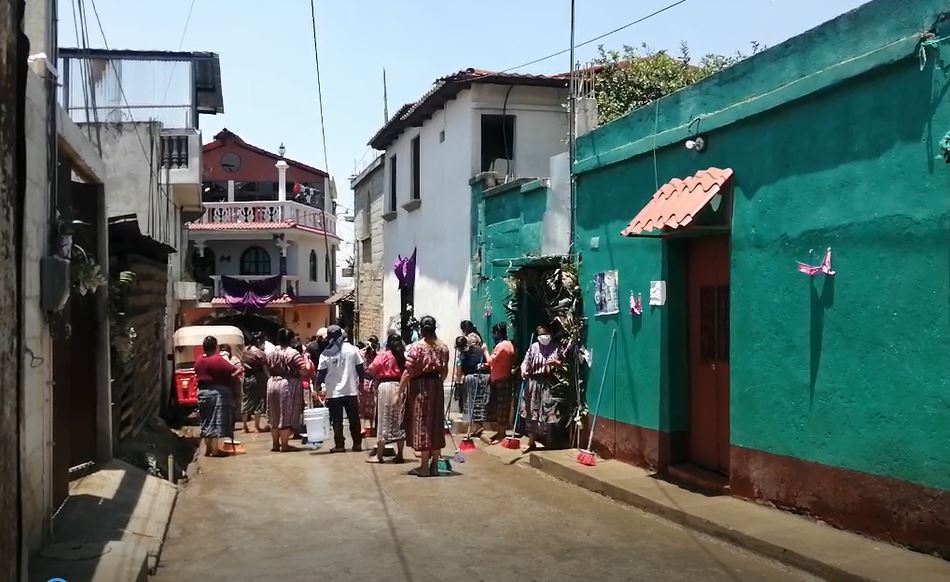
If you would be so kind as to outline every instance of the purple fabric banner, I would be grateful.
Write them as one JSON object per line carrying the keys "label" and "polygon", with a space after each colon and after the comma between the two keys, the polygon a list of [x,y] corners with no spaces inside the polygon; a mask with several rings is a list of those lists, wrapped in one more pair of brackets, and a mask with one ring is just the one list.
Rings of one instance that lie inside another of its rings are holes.
{"label": "purple fabric banner", "polygon": [[416,257],[417,249],[415,249],[410,257],[403,257],[399,254],[394,264],[394,272],[399,282],[399,289],[410,289],[414,287],[414,283],[416,267]]}
{"label": "purple fabric banner", "polygon": [[264,279],[252,281],[247,281],[222,275],[221,287],[224,297],[229,306],[239,309],[263,309],[267,304],[281,296],[281,286],[282,276],[278,275]]}

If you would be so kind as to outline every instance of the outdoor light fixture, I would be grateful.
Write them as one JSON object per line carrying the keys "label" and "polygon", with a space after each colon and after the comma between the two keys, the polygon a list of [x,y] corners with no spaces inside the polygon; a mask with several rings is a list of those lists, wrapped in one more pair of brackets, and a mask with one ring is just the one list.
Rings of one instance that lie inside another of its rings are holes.
{"label": "outdoor light fixture", "polygon": [[685,148],[691,151],[700,152],[704,151],[706,144],[706,140],[702,137],[696,137],[696,138],[685,141]]}
{"label": "outdoor light fixture", "polygon": [[283,158],[286,152],[286,149],[282,141],[278,149],[278,153],[281,158]]}

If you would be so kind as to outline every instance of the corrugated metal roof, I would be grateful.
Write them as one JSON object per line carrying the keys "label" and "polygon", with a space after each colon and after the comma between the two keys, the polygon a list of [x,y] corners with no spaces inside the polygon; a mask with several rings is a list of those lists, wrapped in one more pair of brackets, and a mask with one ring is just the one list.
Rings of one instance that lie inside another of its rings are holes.
{"label": "corrugated metal roof", "polygon": [[662,186],[622,232],[622,236],[633,236],[654,230],[675,229],[689,224],[693,219],[727,183],[733,176],[733,169],[721,169],[713,167],[699,172],[683,180],[674,179]]}

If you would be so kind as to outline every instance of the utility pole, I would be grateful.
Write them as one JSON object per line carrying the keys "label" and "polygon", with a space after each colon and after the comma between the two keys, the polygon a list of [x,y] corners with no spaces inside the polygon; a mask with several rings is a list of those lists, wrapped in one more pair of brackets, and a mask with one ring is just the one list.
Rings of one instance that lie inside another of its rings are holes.
{"label": "utility pole", "polygon": [[383,68],[383,90],[384,120],[384,124],[388,123],[389,119],[388,100],[388,94],[387,83],[386,70],[387,69]]}
{"label": "utility pole", "polygon": [[20,314],[22,282],[22,215],[25,192],[25,99],[27,64],[26,43],[21,29],[25,6],[23,0],[0,0],[0,86],[7,88],[0,97],[0,205],[7,210],[0,214],[0,252],[7,260],[7,268],[0,270],[0,334],[7,339],[0,348],[0,424],[13,432],[0,441],[0,514],[5,515],[10,525],[0,530],[0,580],[20,580],[23,566],[21,562],[22,524],[20,482],[20,392],[22,384],[22,374]]}

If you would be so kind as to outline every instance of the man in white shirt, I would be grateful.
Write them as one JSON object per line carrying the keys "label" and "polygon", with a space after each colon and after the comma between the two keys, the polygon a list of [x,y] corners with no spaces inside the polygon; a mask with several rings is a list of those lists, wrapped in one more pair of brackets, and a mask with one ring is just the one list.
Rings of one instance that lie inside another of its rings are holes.
{"label": "man in white shirt", "polygon": [[322,396],[326,397],[326,405],[329,409],[331,423],[333,427],[335,445],[330,453],[345,452],[345,439],[343,431],[343,413],[346,413],[353,442],[353,452],[361,451],[362,433],[359,419],[358,388],[364,380],[364,363],[358,348],[352,344],[345,342],[342,328],[335,325],[327,328],[327,347],[320,353],[318,368],[318,384],[323,386]]}

